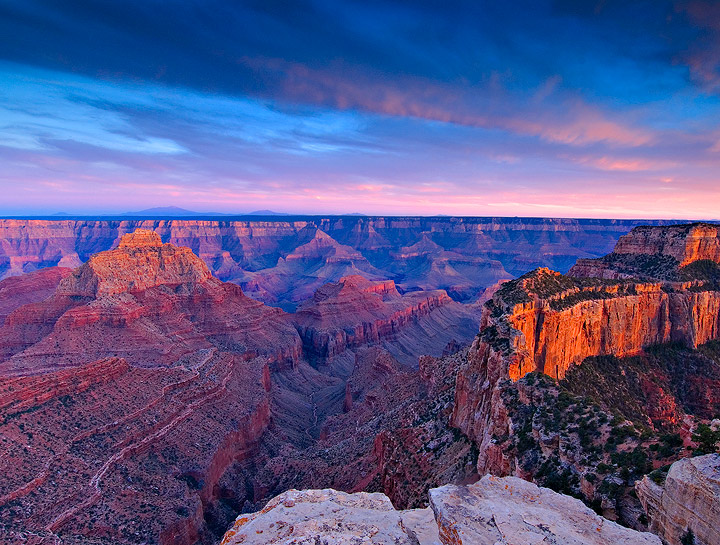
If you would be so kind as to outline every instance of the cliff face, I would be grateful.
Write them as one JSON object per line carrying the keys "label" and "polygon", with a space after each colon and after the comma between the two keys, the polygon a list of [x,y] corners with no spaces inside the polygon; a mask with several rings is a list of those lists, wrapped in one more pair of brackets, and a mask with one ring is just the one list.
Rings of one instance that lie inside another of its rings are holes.
{"label": "cliff face", "polygon": [[709,260],[720,262],[720,231],[716,225],[700,223],[661,228],[648,226],[635,228],[630,234],[620,237],[613,253],[620,254],[632,254],[659,255],[669,256],[677,260],[681,267],[694,261]]}
{"label": "cliff face", "polygon": [[[8,313],[0,330],[0,435],[4,454],[0,469],[8,474],[0,487],[0,527],[18,530],[8,538],[11,543],[30,533],[52,536],[90,536],[99,543],[163,543],[181,545],[210,541],[242,510],[264,501],[273,490],[334,478],[350,489],[376,482],[394,488],[396,467],[406,466],[406,448],[427,443],[426,430],[410,427],[420,410],[430,426],[436,409],[428,404],[418,371],[398,363],[398,358],[415,365],[420,353],[440,353],[461,331],[470,338],[476,329],[475,309],[453,301],[442,291],[401,295],[392,281],[369,281],[357,275],[321,287],[304,310],[293,316],[247,297],[239,286],[214,279],[205,263],[188,249],[162,243],[157,234],[143,230],[122,236],[116,249],[96,254],[74,270],[50,268],[0,281],[0,289],[15,301],[4,303]],[[455,441],[446,423],[440,427],[446,458],[439,464],[433,452],[417,464],[411,493],[398,484],[396,498],[412,502],[426,475],[465,475],[468,443]],[[375,454],[376,436],[403,424],[413,429],[391,437],[394,447]],[[347,439],[365,426],[357,447]],[[329,339],[316,348],[309,339]],[[347,472],[349,463],[358,468],[358,473]]]}
{"label": "cliff face", "polygon": [[[680,342],[693,348],[720,337],[720,292],[709,286],[686,283],[633,283],[572,288],[544,298],[533,292],[533,285],[556,281],[560,274],[545,270],[539,270],[521,281],[529,292],[530,302],[516,304],[498,319],[505,320],[517,333],[512,338],[515,357],[508,370],[511,379],[516,380],[529,372],[540,372],[561,380],[570,366],[578,364],[588,357],[611,354],[620,357],[639,353],[646,346],[671,342]],[[508,304],[498,298],[493,303],[508,308]],[[490,316],[485,327],[493,327],[495,318]]]}
{"label": "cliff face", "polygon": [[596,277],[612,279],[635,277],[646,278],[650,277],[663,278],[694,262],[706,260],[720,263],[720,232],[717,225],[698,223],[664,227],[643,226],[634,228],[629,234],[620,237],[612,253],[598,259],[580,259],[570,270],[568,275],[578,277]]}
{"label": "cliff face", "polygon": [[201,350],[216,348],[235,353],[244,358],[263,356],[278,365],[292,365],[300,359],[302,344],[296,331],[283,312],[246,297],[239,287],[213,278],[204,263],[188,249],[161,244],[158,235],[140,230],[136,235],[125,235],[117,249],[95,255],[61,281],[53,295],[45,300],[18,307],[7,317],[0,334],[0,373],[7,375],[31,374],[84,363],[111,355],[125,357],[131,364],[149,367],[170,365]]}
{"label": "cliff face", "polygon": [[[479,334],[473,345],[467,363],[458,374],[453,423],[477,443],[480,449],[478,471],[505,474],[514,469],[514,462],[502,453],[497,437],[512,435],[512,425],[502,395],[504,381],[518,379],[531,372],[541,372],[558,379],[564,378],[569,369],[591,356],[613,355],[619,357],[638,354],[647,346],[677,341],[692,348],[720,337],[720,292],[715,254],[717,231],[714,227],[693,225],[667,228],[638,228],[622,239],[615,252],[602,261],[610,264],[623,263],[623,280],[609,280],[610,274],[603,274],[604,279],[580,277],[581,268],[572,269],[573,278],[545,269],[539,269],[504,285],[485,306]],[[618,261],[614,256],[631,254],[640,257],[632,261]],[[695,264],[711,262],[699,269]],[[658,263],[663,264],[660,269],[649,266]],[[691,258],[699,258],[699,262],[686,262]],[[647,247],[641,246],[644,239],[649,241]],[[667,250],[671,255],[655,253]]]}
{"label": "cliff face", "polygon": [[250,457],[270,421],[268,393],[263,383],[264,360],[245,361],[226,353],[210,352],[191,369],[175,368],[140,369],[117,357],[38,376],[7,379],[0,382],[0,424],[4,453],[0,465],[4,477],[0,486],[0,542],[17,543],[30,534],[56,539],[60,536],[90,536],[99,543],[126,543],[147,542],[192,545],[200,534],[208,534],[206,513],[219,501],[217,483],[234,462]]}
{"label": "cliff face", "polygon": [[20,277],[11,277],[0,281],[0,328],[7,317],[16,308],[29,304],[39,302],[51,296],[55,291],[59,283],[72,272],[72,269],[60,267],[48,267]]}
{"label": "cliff face", "polygon": [[[394,351],[395,356],[412,364],[420,354],[440,355],[443,348],[452,340],[466,341],[473,336],[473,324],[478,321],[477,308],[464,306],[455,302],[442,290],[413,292],[401,296],[392,281],[369,281],[360,276],[343,277],[338,283],[329,283],[317,290],[313,298],[299,307],[293,318],[304,344],[307,353],[312,357],[327,359],[332,358],[348,349],[365,345],[389,343],[386,348]],[[413,334],[412,329],[422,327],[424,334]],[[455,330],[447,330],[451,322]],[[408,357],[400,357],[403,351]]]}
{"label": "cliff face", "polygon": [[658,484],[647,476],[636,485],[637,493],[649,517],[651,530],[659,535],[670,545],[679,545],[689,529],[695,535],[695,545],[711,545],[720,542],[720,529],[716,523],[720,518],[720,455],[711,454],[675,462],[671,467],[663,484]]}
{"label": "cliff face", "polygon": [[348,217],[322,218],[312,217],[268,221],[194,220],[0,220],[0,279],[51,266],[76,268],[95,254],[116,247],[122,236],[139,228],[155,231],[164,242],[180,247],[188,247],[203,260],[217,278],[238,283],[256,299],[291,310],[322,284],[358,273],[372,280],[395,279],[402,291],[444,289],[455,299],[463,302],[475,299],[484,288],[538,266],[546,266],[565,271],[579,258],[597,257],[610,251],[619,236],[628,232],[638,222],[611,220],[520,219],[504,218],[358,218]]}
{"label": "cliff face", "polygon": [[177,285],[185,283],[205,282],[212,277],[211,272],[202,260],[195,256],[189,248],[163,244],[159,235],[151,231],[140,229],[121,238],[117,248],[91,256],[87,262],[62,281],[58,289],[58,295],[80,297],[98,297],[109,296],[125,292],[140,291],[162,285]]}
{"label": "cliff face", "polygon": [[117,249],[96,255],[70,273],[53,269],[6,280],[14,293],[28,293],[39,284],[38,275],[51,276],[45,284],[60,284],[47,299],[41,290],[9,314],[0,330],[0,429],[4,454],[0,467],[6,476],[0,487],[0,528],[13,528],[12,543],[28,533],[92,536],[100,542],[119,543],[147,542],[190,545],[213,534],[217,507],[221,504],[219,481],[238,471],[236,465],[256,455],[257,445],[271,422],[271,369],[294,368],[301,360],[302,342],[285,313],[244,296],[240,287],[214,279],[203,262],[188,249],[161,243],[155,233],[140,231],[123,237]]}

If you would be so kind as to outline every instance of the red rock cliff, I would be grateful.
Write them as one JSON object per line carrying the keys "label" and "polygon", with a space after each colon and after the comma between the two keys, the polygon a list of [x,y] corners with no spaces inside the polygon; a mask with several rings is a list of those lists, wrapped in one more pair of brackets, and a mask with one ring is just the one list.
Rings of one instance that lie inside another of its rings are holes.
{"label": "red rock cliff", "polygon": [[[472,347],[467,363],[458,374],[453,423],[480,446],[479,472],[508,473],[510,465],[493,441],[493,437],[507,436],[511,429],[500,395],[502,381],[517,379],[530,372],[538,371],[562,379],[569,367],[580,363],[589,356],[609,355],[624,356],[640,353],[646,346],[674,341],[694,347],[720,337],[720,290],[718,286],[718,269],[712,266],[696,279],[681,282],[664,280],[642,281],[632,278],[621,281],[612,281],[593,278],[570,277],[545,269],[539,269],[504,285],[485,306],[479,334]],[[653,270],[658,270],[666,277],[677,278],[687,275],[688,258],[717,261],[716,246],[717,230],[713,227],[692,225],[663,229],[637,229],[621,241],[615,255],[631,251],[643,257],[640,261],[622,263],[626,271],[640,263],[645,277]],[[648,239],[647,253],[642,254],[636,230]],[[654,261],[664,264],[662,268],[648,268]],[[675,271],[668,268],[667,263],[674,263]],[[671,255],[655,254],[667,250]]]}

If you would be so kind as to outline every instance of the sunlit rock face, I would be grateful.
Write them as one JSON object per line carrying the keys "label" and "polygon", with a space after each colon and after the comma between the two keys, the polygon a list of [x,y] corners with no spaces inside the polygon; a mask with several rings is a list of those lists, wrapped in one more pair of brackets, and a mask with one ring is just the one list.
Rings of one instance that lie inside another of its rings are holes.
{"label": "sunlit rock face", "polygon": [[259,512],[240,516],[223,538],[222,545],[281,543],[344,545],[353,543],[435,545],[480,545],[546,543],[569,545],[661,545],[658,536],[637,532],[600,517],[577,500],[513,477],[499,478],[487,476],[470,486],[449,485],[429,490],[430,509],[397,512],[384,494],[347,494],[333,490],[291,490],[273,499]]}
{"label": "sunlit rock face", "polygon": [[204,262],[194,254],[189,248],[163,244],[159,235],[151,231],[139,229],[133,233],[128,233],[122,237],[116,249],[96,254],[60,284],[57,295],[85,297],[103,297],[131,291],[142,291],[155,286],[205,282],[212,278],[212,274]]}
{"label": "sunlit rock face", "polygon": [[658,484],[647,476],[636,484],[636,490],[650,520],[650,529],[672,545],[680,544],[683,537],[691,531],[695,538],[695,545],[712,545],[720,542],[720,527],[717,523],[720,519],[720,454],[711,454],[681,460],[672,464],[663,484]]}

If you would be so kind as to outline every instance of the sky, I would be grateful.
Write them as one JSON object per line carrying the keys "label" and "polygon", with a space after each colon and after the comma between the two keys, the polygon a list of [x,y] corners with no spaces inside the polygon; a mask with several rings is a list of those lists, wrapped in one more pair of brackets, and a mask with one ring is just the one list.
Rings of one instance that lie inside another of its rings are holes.
{"label": "sky", "polygon": [[241,213],[261,209],[300,214],[436,215],[720,219],[720,1],[608,0],[432,1],[320,0],[292,1],[167,0],[77,1],[0,0],[0,211],[1,215],[118,213],[160,206],[177,206],[201,212]]}

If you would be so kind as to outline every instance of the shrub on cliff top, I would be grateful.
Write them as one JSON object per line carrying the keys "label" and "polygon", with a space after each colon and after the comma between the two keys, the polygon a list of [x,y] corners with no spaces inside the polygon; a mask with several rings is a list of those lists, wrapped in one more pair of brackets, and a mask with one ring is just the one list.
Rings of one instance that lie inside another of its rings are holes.
{"label": "shrub on cliff top", "polygon": [[694,453],[698,455],[711,454],[719,451],[718,446],[720,442],[720,430],[714,431],[706,424],[699,424],[692,436],[693,441],[697,443],[698,447]]}

